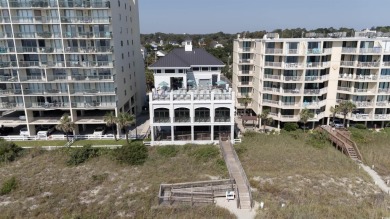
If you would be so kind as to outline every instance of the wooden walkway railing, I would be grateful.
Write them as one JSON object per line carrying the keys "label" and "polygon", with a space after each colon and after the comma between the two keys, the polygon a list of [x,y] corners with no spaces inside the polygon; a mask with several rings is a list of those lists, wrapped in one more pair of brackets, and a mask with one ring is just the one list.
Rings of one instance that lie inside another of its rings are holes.
{"label": "wooden walkway railing", "polygon": [[363,158],[355,142],[353,142],[350,138],[346,136],[341,132],[339,130],[333,129],[329,126],[324,125],[319,127],[321,131],[325,131],[328,135],[330,141],[336,145],[336,147],[341,149],[343,153],[347,155],[352,159],[361,162]]}

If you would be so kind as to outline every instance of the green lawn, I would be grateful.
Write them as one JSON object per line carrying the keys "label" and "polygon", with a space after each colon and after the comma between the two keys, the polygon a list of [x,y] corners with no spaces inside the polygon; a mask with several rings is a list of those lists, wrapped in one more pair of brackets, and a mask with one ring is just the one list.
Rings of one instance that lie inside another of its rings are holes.
{"label": "green lawn", "polygon": [[73,146],[81,146],[89,144],[92,145],[123,145],[127,144],[126,140],[122,140],[122,139],[117,141],[113,140],[78,140],[73,143]]}
{"label": "green lawn", "polygon": [[65,145],[67,141],[61,140],[31,140],[27,141],[14,141],[15,144],[21,147],[29,147],[29,146],[33,147],[46,146],[63,146]]}

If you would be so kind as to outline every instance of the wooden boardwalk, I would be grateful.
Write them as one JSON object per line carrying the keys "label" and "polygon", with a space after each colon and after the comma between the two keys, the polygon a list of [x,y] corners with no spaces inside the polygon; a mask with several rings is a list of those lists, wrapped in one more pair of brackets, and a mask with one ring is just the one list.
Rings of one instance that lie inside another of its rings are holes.
{"label": "wooden boardwalk", "polygon": [[220,145],[229,173],[231,178],[235,179],[236,185],[236,189],[237,207],[243,209],[251,209],[253,205],[251,191],[249,182],[245,173],[242,167],[239,159],[229,139],[224,140],[220,140]]}
{"label": "wooden boardwalk", "polygon": [[320,130],[325,131],[327,134],[328,132],[329,140],[336,145],[337,149],[340,149],[341,151],[352,159],[356,161],[361,162],[363,158],[356,144],[356,143],[351,140],[349,135],[342,131],[337,129],[333,129],[329,126],[323,125],[324,126],[320,126]]}

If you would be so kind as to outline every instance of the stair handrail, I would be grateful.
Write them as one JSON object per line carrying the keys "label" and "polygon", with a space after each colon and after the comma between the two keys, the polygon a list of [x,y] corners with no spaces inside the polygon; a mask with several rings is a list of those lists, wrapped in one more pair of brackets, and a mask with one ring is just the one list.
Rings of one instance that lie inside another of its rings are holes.
{"label": "stair handrail", "polygon": [[339,137],[350,145],[354,148],[357,154],[358,158],[358,159],[362,161],[363,159],[361,154],[358,148],[356,143],[349,138],[347,137],[337,130],[336,129],[336,133],[337,137]]}
{"label": "stair handrail", "polygon": [[[350,158],[351,156],[349,152],[346,147],[346,142],[341,139],[337,133],[337,132],[336,130],[336,134],[333,134],[332,135],[333,131],[331,131],[323,126],[320,127],[327,132],[335,139],[339,142],[340,142],[340,146],[343,150],[344,152],[344,149]],[[355,150],[357,153],[358,159],[361,160],[359,156],[360,152],[358,150],[357,151],[353,145],[351,145]],[[345,136],[341,135],[341,136],[345,138]]]}

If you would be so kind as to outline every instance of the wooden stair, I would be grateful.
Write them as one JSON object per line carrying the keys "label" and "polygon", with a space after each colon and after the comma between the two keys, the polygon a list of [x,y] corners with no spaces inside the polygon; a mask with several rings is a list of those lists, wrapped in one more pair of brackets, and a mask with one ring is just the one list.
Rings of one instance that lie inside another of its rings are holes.
{"label": "wooden stair", "polygon": [[342,152],[348,156],[353,160],[360,162],[362,162],[363,159],[361,154],[355,142],[350,139],[350,135],[342,131],[336,129],[332,129],[332,127],[324,125],[319,127],[319,131],[321,131],[327,133],[330,141],[335,144],[338,149],[340,148]]}

